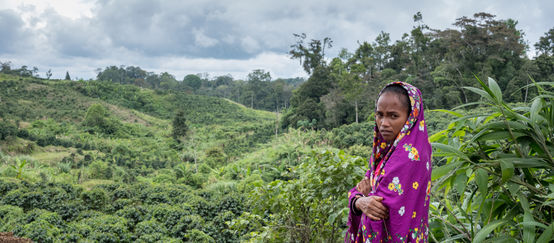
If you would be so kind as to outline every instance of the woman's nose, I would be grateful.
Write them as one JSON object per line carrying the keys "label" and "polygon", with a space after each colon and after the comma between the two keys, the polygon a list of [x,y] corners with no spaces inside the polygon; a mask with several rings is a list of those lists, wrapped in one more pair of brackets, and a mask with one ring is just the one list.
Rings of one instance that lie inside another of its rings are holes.
{"label": "woman's nose", "polygon": [[381,121],[381,126],[387,127],[390,126],[390,123],[389,119],[385,118],[382,118]]}

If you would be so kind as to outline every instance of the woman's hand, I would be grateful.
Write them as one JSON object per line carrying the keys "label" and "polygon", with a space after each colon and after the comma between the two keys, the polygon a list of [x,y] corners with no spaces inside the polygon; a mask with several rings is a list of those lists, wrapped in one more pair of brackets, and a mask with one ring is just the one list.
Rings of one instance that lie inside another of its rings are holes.
{"label": "woman's hand", "polygon": [[366,177],[363,179],[357,184],[356,189],[357,191],[361,193],[365,196],[366,196],[369,194],[371,187],[370,180]]}
{"label": "woman's hand", "polygon": [[376,220],[375,221],[384,219],[388,219],[388,210],[382,203],[383,198],[378,196],[370,196],[368,197],[362,197],[356,200],[355,207],[360,210],[367,216],[372,220]]}

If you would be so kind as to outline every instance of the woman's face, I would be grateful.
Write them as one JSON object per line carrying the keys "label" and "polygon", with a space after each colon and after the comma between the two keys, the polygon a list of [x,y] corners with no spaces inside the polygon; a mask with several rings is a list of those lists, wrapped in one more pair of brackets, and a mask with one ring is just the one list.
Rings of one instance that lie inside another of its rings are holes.
{"label": "woman's face", "polygon": [[408,117],[408,108],[402,100],[400,95],[392,92],[384,92],[379,98],[377,102],[376,117],[376,125],[379,131],[386,141],[389,143],[393,142],[396,137],[399,133],[406,121]]}

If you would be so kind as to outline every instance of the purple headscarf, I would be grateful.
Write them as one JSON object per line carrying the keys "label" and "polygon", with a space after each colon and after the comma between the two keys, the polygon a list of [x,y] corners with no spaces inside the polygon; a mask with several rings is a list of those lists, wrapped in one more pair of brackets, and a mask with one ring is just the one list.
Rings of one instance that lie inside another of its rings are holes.
{"label": "purple headscarf", "polygon": [[376,124],[374,131],[373,153],[366,176],[371,182],[371,191],[368,196],[378,196],[383,197],[382,203],[389,209],[389,218],[385,220],[374,221],[365,215],[356,215],[352,210],[352,200],[357,196],[364,196],[354,188],[348,192],[350,209],[347,232],[345,238],[345,242],[428,242],[428,225],[429,195],[431,187],[431,156],[432,150],[429,142],[427,130],[424,120],[421,92],[415,87],[403,82],[394,82],[387,85],[399,85],[407,91],[411,106],[411,112],[405,124],[392,144],[387,144],[385,140],[380,133]]}

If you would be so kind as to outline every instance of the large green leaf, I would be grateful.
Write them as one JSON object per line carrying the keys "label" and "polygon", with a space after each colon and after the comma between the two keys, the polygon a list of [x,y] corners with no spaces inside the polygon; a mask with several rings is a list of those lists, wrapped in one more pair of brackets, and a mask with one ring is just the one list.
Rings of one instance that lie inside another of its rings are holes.
{"label": "large green leaf", "polygon": [[500,88],[495,80],[489,77],[488,80],[488,85],[491,91],[495,97],[497,102],[500,103],[502,102],[502,93]]}
{"label": "large green leaf", "polygon": [[552,241],[553,234],[554,230],[554,223],[551,223],[549,227],[545,230],[537,240],[537,243],[547,243]]}
{"label": "large green leaf", "polygon": [[504,183],[510,179],[514,174],[514,163],[507,160],[499,160],[502,172],[502,183]]}
{"label": "large green leaf", "polygon": [[494,102],[495,104],[496,99],[493,98],[490,94],[485,91],[484,90],[473,87],[464,87],[464,88],[469,90],[477,94],[478,94],[489,101],[490,102]]}
{"label": "large green leaf", "polygon": [[480,141],[499,140],[504,140],[507,138],[511,138],[512,134],[516,139],[520,137],[525,136],[526,134],[518,132],[513,132],[511,133],[507,131],[492,131],[494,132],[485,133],[476,135],[472,140]]}
{"label": "large green leaf", "polygon": [[514,166],[516,168],[545,168],[549,166],[549,165],[544,159],[535,157],[527,158],[511,157],[513,158],[500,158],[504,161],[511,162]]}
{"label": "large green leaf", "polygon": [[[525,195],[524,195],[520,193],[518,197],[524,211],[523,223],[530,223],[535,222],[533,218],[532,214],[530,210],[528,201]],[[534,242],[535,238],[535,226],[530,224],[526,224],[523,228],[523,238],[524,242],[530,242],[530,243]]]}
{"label": "large green leaf", "polygon": [[440,150],[454,154],[460,158],[467,161],[470,161],[468,156],[466,155],[458,149],[450,145],[439,143],[431,143],[432,147]]}
{"label": "large green leaf", "polygon": [[441,109],[432,109],[434,110],[430,110],[430,112],[442,112],[446,113],[459,117],[463,117],[463,115],[457,112],[449,110]]}
{"label": "large green leaf", "polygon": [[475,171],[475,179],[478,186],[479,190],[483,197],[485,197],[487,193],[488,189],[488,175],[487,171],[481,168],[480,168]]}
{"label": "large green leaf", "polygon": [[486,239],[489,234],[496,228],[508,222],[506,221],[508,220],[496,220],[498,221],[494,221],[488,224],[479,231],[474,237],[472,242],[478,242],[476,243],[482,242]]}
{"label": "large green leaf", "polygon": [[464,195],[465,188],[467,183],[467,177],[465,173],[465,171],[462,172],[455,177],[455,181],[454,184],[456,188],[456,189],[460,196]]}
{"label": "large green leaf", "polygon": [[436,168],[433,168],[432,173],[432,180],[434,181],[444,176],[448,173],[453,171],[456,167],[460,165],[461,163],[460,161],[456,161]]}

